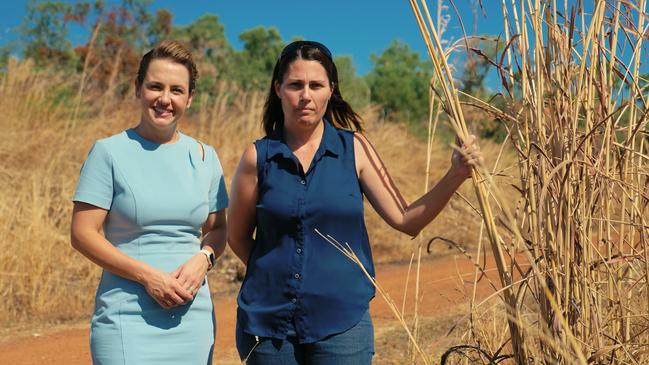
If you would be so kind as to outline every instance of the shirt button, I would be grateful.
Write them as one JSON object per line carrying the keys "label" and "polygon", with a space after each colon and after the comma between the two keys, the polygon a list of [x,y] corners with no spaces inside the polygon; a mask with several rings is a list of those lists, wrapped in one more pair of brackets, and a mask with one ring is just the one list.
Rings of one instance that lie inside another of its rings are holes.
{"label": "shirt button", "polygon": [[302,251],[302,249],[301,248],[297,248],[296,251],[299,255]]}
{"label": "shirt button", "polygon": [[291,301],[292,303],[296,303],[297,301],[297,299],[296,298],[292,298]]}
{"label": "shirt button", "polygon": [[306,181],[304,180],[300,180],[300,184],[305,185],[306,183]]}
{"label": "shirt button", "polygon": [[295,273],[294,275],[295,279],[299,279],[300,278],[300,274],[299,273]]}

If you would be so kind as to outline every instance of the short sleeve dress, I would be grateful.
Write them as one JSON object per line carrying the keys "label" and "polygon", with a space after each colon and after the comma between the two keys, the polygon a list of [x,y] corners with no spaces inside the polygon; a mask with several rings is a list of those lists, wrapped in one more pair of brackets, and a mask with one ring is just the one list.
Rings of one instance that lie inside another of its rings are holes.
{"label": "short sleeve dress", "polygon": [[[217,155],[213,148],[181,133],[178,141],[170,144],[158,144],[142,138],[133,128],[96,142],[83,165],[73,200],[90,204],[109,211],[103,226],[105,237],[123,253],[170,273],[199,251],[201,228],[209,213],[219,211],[227,206],[228,200],[221,166]],[[142,285],[104,270],[96,294],[94,311],[91,323],[91,351],[94,364],[210,364],[213,349],[215,328],[212,303],[206,279],[192,302],[169,310],[163,308],[150,297]]]}

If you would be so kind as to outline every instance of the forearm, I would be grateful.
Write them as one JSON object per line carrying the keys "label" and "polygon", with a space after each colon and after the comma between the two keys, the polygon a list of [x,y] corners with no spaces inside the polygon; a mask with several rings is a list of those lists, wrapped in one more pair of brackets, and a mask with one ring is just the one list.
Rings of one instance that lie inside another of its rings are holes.
{"label": "forearm", "polygon": [[223,254],[226,244],[226,227],[219,227],[212,230],[205,235],[202,241],[201,248],[211,249],[217,259],[219,257]]}
{"label": "forearm", "polygon": [[409,205],[403,213],[401,221],[396,228],[405,233],[415,236],[441,212],[455,192],[467,178],[453,173],[453,170],[449,170],[446,174],[431,190],[416,201]]}
{"label": "forearm", "polygon": [[106,270],[121,277],[141,283],[144,283],[145,279],[151,272],[153,268],[146,264],[130,257],[114,246],[101,234],[92,230],[73,230],[71,236],[72,246],[89,259]]}
{"label": "forearm", "polygon": [[234,240],[231,237],[228,241],[229,246],[237,257],[242,261],[244,265],[248,265],[248,259],[253,248],[254,248],[255,242],[251,236],[246,238]]}

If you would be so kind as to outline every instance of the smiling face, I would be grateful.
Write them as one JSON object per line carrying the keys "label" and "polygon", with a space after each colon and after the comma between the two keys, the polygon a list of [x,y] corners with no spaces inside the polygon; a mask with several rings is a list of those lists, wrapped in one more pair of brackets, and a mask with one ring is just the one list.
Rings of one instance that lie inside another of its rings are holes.
{"label": "smiling face", "polygon": [[189,92],[189,72],[186,66],[168,59],[152,59],[148,66],[146,74],[141,84],[136,86],[136,96],[141,100],[141,124],[144,128],[161,132],[167,132],[171,130],[175,130],[177,122],[191,104],[193,92]]}
{"label": "smiling face", "polygon": [[281,100],[282,109],[284,116],[284,122],[286,127],[308,128],[318,124],[322,119],[327,109],[328,100],[331,96],[332,92],[331,84],[325,69],[318,61],[306,60],[299,58],[290,64],[281,82],[275,82],[275,91]]}

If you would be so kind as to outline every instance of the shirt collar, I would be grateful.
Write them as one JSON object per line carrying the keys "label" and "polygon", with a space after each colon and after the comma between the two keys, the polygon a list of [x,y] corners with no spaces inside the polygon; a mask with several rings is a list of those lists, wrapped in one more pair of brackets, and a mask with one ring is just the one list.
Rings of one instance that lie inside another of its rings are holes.
{"label": "shirt collar", "polygon": [[[323,136],[319,147],[313,159],[318,160],[323,154],[328,153],[336,157],[342,154],[343,147],[339,135],[338,130],[330,124],[330,122],[325,119],[323,122],[324,126]],[[266,159],[269,160],[280,154],[283,158],[291,159],[293,155],[285,141],[282,130],[279,130],[268,136],[269,140],[268,145],[268,149]]]}

